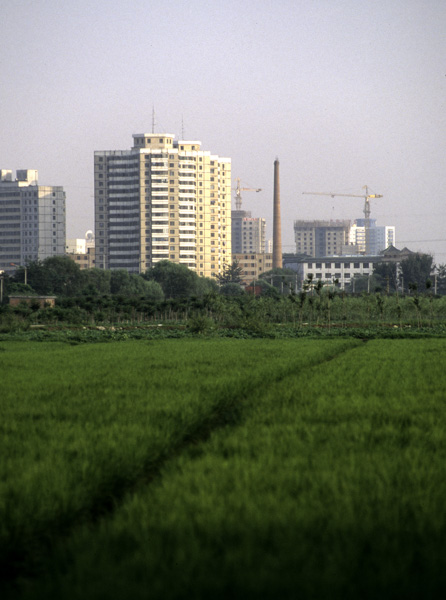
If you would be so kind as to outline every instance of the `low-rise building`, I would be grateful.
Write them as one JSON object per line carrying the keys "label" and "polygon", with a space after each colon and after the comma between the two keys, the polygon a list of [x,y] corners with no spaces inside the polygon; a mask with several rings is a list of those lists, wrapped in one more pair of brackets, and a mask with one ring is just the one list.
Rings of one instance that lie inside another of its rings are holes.
{"label": "low-rise building", "polygon": [[67,256],[72,260],[79,266],[81,270],[94,268],[96,267],[95,260],[95,247],[91,248],[88,248],[86,252],[72,253],[67,253]]}
{"label": "low-rise building", "polygon": [[29,305],[38,304],[40,308],[51,308],[55,306],[56,296],[45,296],[31,295],[27,296],[23,295],[9,295],[9,304],[12,306],[17,306],[21,304],[25,304]]}
{"label": "low-rise building", "polygon": [[272,253],[249,253],[241,254],[232,254],[233,262],[237,261],[239,266],[243,269],[242,278],[245,285],[250,283],[255,280],[259,279],[260,275],[272,269]]}

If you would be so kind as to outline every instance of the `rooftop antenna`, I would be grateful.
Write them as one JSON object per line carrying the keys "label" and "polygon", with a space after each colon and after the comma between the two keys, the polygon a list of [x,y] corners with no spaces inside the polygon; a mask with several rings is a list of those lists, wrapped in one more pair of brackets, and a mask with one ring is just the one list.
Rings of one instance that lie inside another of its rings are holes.
{"label": "rooftop antenna", "polygon": [[184,127],[183,114],[182,116],[182,130],[181,135],[182,135],[181,139],[184,141],[185,140],[184,131]]}
{"label": "rooftop antenna", "polygon": [[156,133],[155,132],[155,124],[156,126],[155,119],[155,110],[153,105],[152,110],[152,134]]}

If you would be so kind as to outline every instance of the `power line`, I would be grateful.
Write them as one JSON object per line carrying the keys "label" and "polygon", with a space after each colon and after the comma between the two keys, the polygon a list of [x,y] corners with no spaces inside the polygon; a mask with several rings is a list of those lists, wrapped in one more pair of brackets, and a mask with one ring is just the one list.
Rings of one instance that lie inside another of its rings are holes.
{"label": "power line", "polygon": [[446,239],[429,239],[427,240],[398,240],[398,243],[415,243],[434,242],[446,242]]}

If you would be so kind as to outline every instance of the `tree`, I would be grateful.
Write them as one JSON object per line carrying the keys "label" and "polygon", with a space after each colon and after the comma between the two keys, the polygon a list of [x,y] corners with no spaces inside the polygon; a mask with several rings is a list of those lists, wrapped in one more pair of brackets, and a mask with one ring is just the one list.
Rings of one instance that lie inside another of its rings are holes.
{"label": "tree", "polygon": [[155,281],[148,281],[138,274],[130,274],[124,269],[111,270],[110,283],[110,292],[115,295],[130,296],[143,296],[155,301],[160,301],[164,299],[164,294],[161,285]]}
{"label": "tree", "polygon": [[240,296],[245,294],[245,292],[241,286],[237,283],[234,283],[230,282],[228,283],[224,283],[220,288],[220,293],[225,296]]}
{"label": "tree", "polygon": [[429,280],[431,274],[433,261],[433,256],[429,254],[415,253],[402,260],[400,264],[401,273],[403,278],[405,287],[416,286],[416,289],[421,292],[428,289],[427,281]]}
{"label": "tree", "polygon": [[220,285],[231,283],[240,284],[242,281],[243,269],[239,265],[238,261],[235,259],[231,265],[225,264],[223,268],[223,274],[215,274],[213,275],[218,281]]}
{"label": "tree", "polygon": [[[250,286],[253,290],[260,287],[260,295],[263,296],[275,298],[280,298],[280,294],[277,287],[269,284],[267,280],[261,278],[251,283]],[[248,294],[249,296],[249,291]]]}
{"label": "tree", "polygon": [[96,268],[91,269],[86,269],[82,271],[83,286],[82,293],[86,295],[110,294],[111,271],[107,270],[103,270]]}
{"label": "tree", "polygon": [[259,278],[265,280],[282,293],[286,293],[292,291],[295,286],[297,274],[294,270],[285,268],[274,268],[270,270],[261,274]]}
{"label": "tree", "polygon": [[145,279],[155,281],[160,284],[166,298],[185,298],[201,294],[202,288],[200,290],[200,277],[193,271],[184,265],[177,264],[166,260],[162,260],[146,272],[143,276]]}
{"label": "tree", "polygon": [[375,264],[374,268],[373,275],[376,281],[375,288],[378,287],[385,291],[394,292],[397,290],[398,282],[398,267],[396,263],[384,262]]}
{"label": "tree", "polygon": [[348,286],[346,291],[351,292],[359,293],[368,292],[375,292],[377,287],[382,287],[381,281],[378,283],[377,277],[373,275],[355,275],[351,280]]}
{"label": "tree", "polygon": [[440,294],[446,294],[446,264],[440,264],[435,266],[436,285],[437,293]]}
{"label": "tree", "polygon": [[[62,256],[47,257],[42,261],[35,261],[27,265],[27,282],[38,293],[44,295],[52,294],[60,296],[74,296],[81,293],[83,280],[81,271],[78,265],[68,257]],[[17,275],[17,280],[22,281],[23,277],[21,269]]]}

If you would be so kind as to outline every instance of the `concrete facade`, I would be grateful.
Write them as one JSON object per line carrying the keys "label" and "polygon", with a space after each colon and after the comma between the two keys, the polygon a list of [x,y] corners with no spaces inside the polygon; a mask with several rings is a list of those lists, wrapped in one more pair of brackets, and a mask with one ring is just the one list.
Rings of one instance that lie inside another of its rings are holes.
{"label": "concrete facade", "polygon": [[85,252],[73,253],[67,253],[67,256],[72,260],[79,266],[81,270],[94,268],[96,267],[95,260],[95,247],[89,248]]}
{"label": "concrete facade", "polygon": [[14,181],[10,170],[0,170],[0,269],[10,274],[17,269],[17,265],[25,265],[30,262],[44,259],[53,256],[63,256],[65,252],[66,219],[65,212],[65,193],[62,186],[44,186],[38,185],[38,172],[34,170],[18,170]]}
{"label": "concrete facade", "polygon": [[305,259],[301,260],[302,269],[301,274],[302,281],[308,279],[308,275],[312,275],[315,282],[321,280],[327,284],[331,284],[337,279],[340,290],[349,285],[355,276],[370,276],[373,274],[374,264],[381,261],[380,257],[374,256],[337,256],[335,257],[324,257],[316,259]]}
{"label": "concrete facade", "polygon": [[251,217],[251,211],[233,210],[231,214],[232,242],[232,254],[261,253],[265,253],[266,227],[266,220],[262,218]]}
{"label": "concrete facade", "polygon": [[[369,236],[369,253],[372,255],[377,255],[390,246],[395,246],[396,240],[395,226],[376,226],[376,219],[370,219]],[[359,253],[365,254],[365,248],[366,244],[365,240],[366,236],[365,231],[365,219],[356,219],[350,228],[349,237],[349,243],[352,245],[356,245]]]}
{"label": "concrete facade", "polygon": [[294,229],[296,249],[296,254],[306,254],[313,257],[339,255],[343,254],[348,243],[349,237],[350,221],[346,220],[317,221],[296,220],[294,223]]}
{"label": "concrete facade", "polygon": [[223,273],[224,264],[232,264],[231,241],[231,161],[202,150],[200,141],[176,141],[173,134],[161,133],[133,134],[133,148],[128,151],[101,151],[94,154],[96,267],[108,269],[122,268],[134,273],[144,272],[163,259],[182,264],[194,270],[201,276],[210,276]]}
{"label": "concrete facade", "polygon": [[248,284],[255,280],[259,279],[260,275],[272,269],[272,253],[238,253],[233,255],[233,261],[237,261],[239,266],[243,269],[242,278],[244,284]]}

